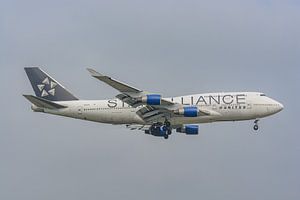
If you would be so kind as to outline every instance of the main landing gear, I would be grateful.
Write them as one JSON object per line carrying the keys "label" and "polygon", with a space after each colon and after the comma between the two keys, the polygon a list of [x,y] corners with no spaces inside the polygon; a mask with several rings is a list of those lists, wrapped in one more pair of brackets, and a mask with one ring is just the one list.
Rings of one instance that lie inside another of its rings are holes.
{"label": "main landing gear", "polygon": [[163,139],[167,139],[170,137],[168,136],[172,134],[172,130],[171,123],[166,119],[163,126],[164,128],[165,133],[163,137],[165,138]]}
{"label": "main landing gear", "polygon": [[258,124],[259,120],[259,119],[256,119],[254,122],[253,130],[254,129],[256,132],[259,128]]}
{"label": "main landing gear", "polygon": [[[166,127],[166,132],[167,132],[166,136],[173,134],[172,133],[171,123],[166,119],[164,123],[164,124]],[[168,137],[165,137],[166,140]]]}
{"label": "main landing gear", "polygon": [[159,122],[152,124],[150,128],[148,129],[150,130],[145,130],[146,135],[147,134],[150,134],[154,136],[163,137],[166,139],[168,139],[170,134],[172,133],[172,130],[171,123],[167,120],[166,119],[164,123]]}

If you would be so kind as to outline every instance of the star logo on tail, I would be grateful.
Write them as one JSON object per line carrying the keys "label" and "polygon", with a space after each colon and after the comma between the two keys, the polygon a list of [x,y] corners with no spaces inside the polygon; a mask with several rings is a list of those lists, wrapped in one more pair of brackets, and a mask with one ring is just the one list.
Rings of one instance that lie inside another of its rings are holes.
{"label": "star logo on tail", "polygon": [[37,85],[37,86],[41,93],[41,97],[44,97],[49,95],[49,94],[53,96],[55,95],[55,88],[57,85],[57,83],[51,80],[50,81],[48,77],[46,77],[42,82],[41,84]]}

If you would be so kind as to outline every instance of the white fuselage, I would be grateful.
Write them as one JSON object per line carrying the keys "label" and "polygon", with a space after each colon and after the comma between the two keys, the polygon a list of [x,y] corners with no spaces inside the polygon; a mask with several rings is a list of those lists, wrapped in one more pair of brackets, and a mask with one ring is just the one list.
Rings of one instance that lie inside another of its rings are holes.
{"label": "white fuselage", "polygon": [[[188,124],[194,124],[221,121],[234,121],[256,119],[265,117],[276,113],[282,110],[283,108],[282,104],[268,97],[261,93],[253,92],[233,92],[231,93],[211,93],[190,95],[171,98],[165,98],[168,100],[185,105],[191,105],[198,106],[199,109],[211,113],[208,115],[201,115],[197,117],[186,117],[175,115],[169,119],[173,125]],[[148,124],[135,113],[142,107],[133,108],[117,99],[112,99],[110,100],[86,100],[66,101],[58,102],[59,104],[67,106],[67,108],[59,109],[45,109],[47,108],[40,109],[33,105],[32,108],[35,111],[39,111],[52,114],[103,123],[116,124]]]}

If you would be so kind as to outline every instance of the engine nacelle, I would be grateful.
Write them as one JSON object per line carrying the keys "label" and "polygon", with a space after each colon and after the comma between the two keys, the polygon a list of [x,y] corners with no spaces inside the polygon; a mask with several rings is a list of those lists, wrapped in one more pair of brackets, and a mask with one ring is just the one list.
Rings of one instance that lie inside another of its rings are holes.
{"label": "engine nacelle", "polygon": [[176,132],[185,133],[188,135],[197,135],[199,132],[199,126],[197,125],[187,125],[183,126],[181,128],[177,128],[176,131]]}
{"label": "engine nacelle", "polygon": [[198,107],[194,106],[189,106],[187,107],[186,107],[179,109],[176,111],[175,110],[175,114],[183,115],[185,117],[197,117],[199,115],[199,111]]}
{"label": "engine nacelle", "polygon": [[146,103],[148,105],[160,105],[161,103],[161,95],[157,94],[151,94],[144,96],[141,98],[141,102]]}

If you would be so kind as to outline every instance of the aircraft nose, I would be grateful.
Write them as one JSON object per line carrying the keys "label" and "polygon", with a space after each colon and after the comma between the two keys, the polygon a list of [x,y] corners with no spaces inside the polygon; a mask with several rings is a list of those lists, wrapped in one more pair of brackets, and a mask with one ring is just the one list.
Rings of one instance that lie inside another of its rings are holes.
{"label": "aircraft nose", "polygon": [[279,102],[273,99],[272,98],[270,103],[271,105],[268,110],[273,114],[277,113],[283,110],[284,107],[283,104],[282,104]]}
{"label": "aircraft nose", "polygon": [[278,102],[279,110],[279,111],[283,110],[284,107],[283,104],[282,104]]}
{"label": "aircraft nose", "polygon": [[283,104],[279,103],[281,102],[275,101],[274,103],[276,104],[272,104],[276,107],[274,107],[275,111],[275,113],[282,111],[284,107]]}

